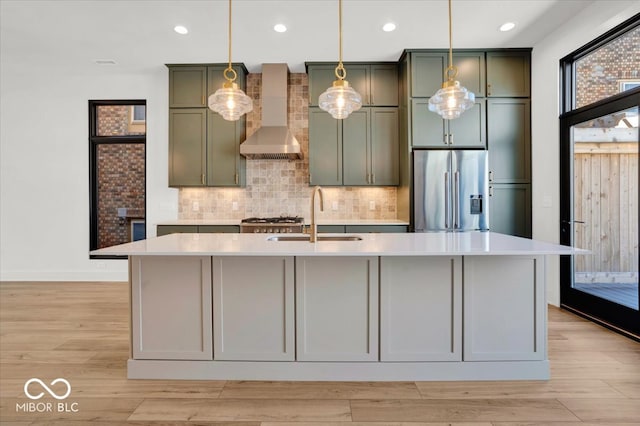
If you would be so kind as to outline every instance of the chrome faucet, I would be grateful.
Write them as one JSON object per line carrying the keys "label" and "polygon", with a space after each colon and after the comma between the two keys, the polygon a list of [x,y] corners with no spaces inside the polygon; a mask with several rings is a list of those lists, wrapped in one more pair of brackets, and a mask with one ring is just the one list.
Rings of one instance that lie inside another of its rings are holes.
{"label": "chrome faucet", "polygon": [[315,219],[315,197],[318,192],[320,196],[320,211],[324,211],[323,191],[320,186],[315,186],[312,193],[311,200],[311,205],[310,209],[311,213],[310,233],[310,237],[309,241],[313,243],[317,241],[317,225]]}

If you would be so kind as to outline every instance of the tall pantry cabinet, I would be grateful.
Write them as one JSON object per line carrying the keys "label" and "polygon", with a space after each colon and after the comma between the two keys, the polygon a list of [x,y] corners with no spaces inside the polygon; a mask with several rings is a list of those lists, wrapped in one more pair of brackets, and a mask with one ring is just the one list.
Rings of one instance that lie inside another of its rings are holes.
{"label": "tall pantry cabinet", "polygon": [[400,100],[399,106],[401,153],[398,217],[410,218],[413,207],[411,203],[412,150],[417,149],[484,149],[488,150],[490,191],[489,208],[491,231],[531,238],[531,163],[530,92],[530,49],[469,50],[453,50],[453,62],[458,68],[457,80],[476,95],[475,105],[456,120],[444,120],[428,109],[429,98],[441,87],[448,64],[448,51],[418,49],[404,51],[399,64]]}

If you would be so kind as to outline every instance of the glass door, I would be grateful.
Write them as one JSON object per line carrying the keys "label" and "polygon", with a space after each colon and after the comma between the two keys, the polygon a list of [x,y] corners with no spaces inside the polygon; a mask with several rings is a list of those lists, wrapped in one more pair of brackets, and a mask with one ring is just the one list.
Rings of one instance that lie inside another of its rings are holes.
{"label": "glass door", "polygon": [[593,107],[580,109],[562,119],[562,173],[561,236],[562,243],[589,250],[590,254],[562,258],[562,275],[561,304],[616,328],[640,336],[639,294],[638,285],[639,257],[639,222],[638,213],[639,177],[638,164],[639,142],[639,106],[640,94],[629,94],[607,102],[598,103]]}

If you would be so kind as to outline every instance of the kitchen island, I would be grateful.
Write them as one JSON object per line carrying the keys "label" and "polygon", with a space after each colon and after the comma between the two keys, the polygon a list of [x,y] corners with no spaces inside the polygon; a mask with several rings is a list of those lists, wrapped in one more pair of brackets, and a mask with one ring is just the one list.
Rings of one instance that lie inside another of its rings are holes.
{"label": "kitchen island", "polygon": [[98,250],[91,253],[129,255],[131,302],[131,348],[128,366],[128,378],[271,380],[481,380],[548,379],[549,373],[546,344],[545,256],[583,252],[563,246],[488,232],[456,233],[362,234],[323,234],[317,243],[308,243],[304,234],[173,234]]}

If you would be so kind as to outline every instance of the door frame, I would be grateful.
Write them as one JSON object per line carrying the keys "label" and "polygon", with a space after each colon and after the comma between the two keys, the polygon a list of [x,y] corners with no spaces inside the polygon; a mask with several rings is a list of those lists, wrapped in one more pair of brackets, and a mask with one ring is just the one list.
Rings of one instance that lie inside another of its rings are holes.
{"label": "door frame", "polygon": [[[640,87],[616,95],[587,106],[560,115],[560,244],[572,246],[574,237],[573,199],[574,191],[574,183],[573,170],[574,156],[571,129],[574,125],[612,113],[635,107],[640,108]],[[560,295],[561,307],[571,310],[620,333],[625,334],[640,341],[640,311],[636,310],[573,288],[574,273],[573,262],[573,256],[560,256]],[[640,185],[635,188],[640,191]],[[640,172],[638,178],[640,182]]]}

